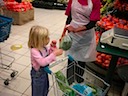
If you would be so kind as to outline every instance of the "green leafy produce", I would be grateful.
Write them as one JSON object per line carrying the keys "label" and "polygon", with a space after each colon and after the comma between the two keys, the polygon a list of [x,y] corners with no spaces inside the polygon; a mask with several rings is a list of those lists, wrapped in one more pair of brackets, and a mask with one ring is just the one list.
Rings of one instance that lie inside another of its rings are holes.
{"label": "green leafy produce", "polygon": [[66,50],[70,49],[72,44],[72,40],[70,36],[69,35],[65,35],[60,42],[60,43],[59,47],[64,50],[66,51]]}
{"label": "green leafy produce", "polygon": [[[68,84],[66,77],[63,74],[61,71],[59,71],[55,73],[56,78],[59,79],[60,81],[57,80],[58,84],[61,90],[64,92],[65,89],[66,89],[67,86],[69,86],[69,84]],[[64,84],[60,83],[63,82]],[[60,82],[60,81],[62,81]]]}
{"label": "green leafy produce", "polygon": [[107,0],[107,3],[112,3],[114,1],[112,0]]}
{"label": "green leafy produce", "polygon": [[[55,73],[55,77],[58,79],[57,82],[59,87],[61,91],[65,93],[66,94],[62,96],[75,96],[75,92],[70,88],[68,87],[69,85],[67,80],[63,73],[60,71],[59,71]],[[59,82],[59,80],[60,80],[60,81]]]}
{"label": "green leafy produce", "polygon": [[97,92],[97,88],[93,85],[89,84],[85,84],[91,88],[93,93],[96,94]]}

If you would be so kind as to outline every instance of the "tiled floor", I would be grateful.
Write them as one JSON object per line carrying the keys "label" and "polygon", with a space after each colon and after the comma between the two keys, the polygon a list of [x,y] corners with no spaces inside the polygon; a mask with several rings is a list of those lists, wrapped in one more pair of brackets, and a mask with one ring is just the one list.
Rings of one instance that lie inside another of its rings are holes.
{"label": "tiled floor", "polygon": [[[64,14],[64,10],[53,10],[41,9],[35,8],[35,18],[34,20],[30,22],[20,26],[14,25],[12,25],[11,33],[9,38],[0,44],[1,52],[10,55],[8,56],[13,56],[15,59],[13,63],[11,68],[17,70],[18,72],[18,74],[11,80],[9,85],[7,86],[3,84],[4,80],[1,79],[0,82],[0,96],[31,96],[31,91],[30,82],[31,84],[30,75],[30,70],[31,66],[30,61],[30,57],[29,50],[27,46],[28,36],[29,31],[31,27],[31,26],[36,25],[41,25],[46,27],[49,29],[50,33],[51,40],[54,39],[59,40],[59,38],[63,29],[65,23],[66,17]],[[0,69],[0,76],[3,78],[11,78],[10,75],[10,71],[9,69],[6,73],[4,69]],[[14,51],[12,51],[10,47],[15,44],[22,44],[22,48]],[[118,94],[114,95],[113,94],[109,96],[118,96]],[[51,92],[49,96],[54,96]],[[51,79],[50,80],[52,83]]]}

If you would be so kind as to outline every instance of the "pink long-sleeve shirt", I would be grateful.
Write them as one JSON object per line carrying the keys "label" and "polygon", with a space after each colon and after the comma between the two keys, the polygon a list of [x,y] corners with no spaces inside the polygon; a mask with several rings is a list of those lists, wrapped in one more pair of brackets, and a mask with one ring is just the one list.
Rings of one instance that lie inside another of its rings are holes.
{"label": "pink long-sleeve shirt", "polygon": [[[30,50],[31,56],[31,63],[33,68],[37,71],[41,66],[45,66],[51,63],[56,60],[56,58],[55,54],[51,53],[50,52],[50,48],[47,48],[47,50],[42,50],[39,52],[40,51],[35,48],[31,48]],[[42,56],[41,54],[42,52]],[[40,52],[41,52],[41,53],[40,54]]]}

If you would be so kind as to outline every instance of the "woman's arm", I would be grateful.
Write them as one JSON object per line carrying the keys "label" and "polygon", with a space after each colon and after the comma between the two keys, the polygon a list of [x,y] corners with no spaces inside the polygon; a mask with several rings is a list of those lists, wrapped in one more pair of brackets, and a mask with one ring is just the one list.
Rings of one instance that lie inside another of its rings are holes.
{"label": "woman's arm", "polygon": [[90,21],[99,21],[100,19],[100,11],[101,5],[100,4],[100,0],[92,0],[93,6],[92,13],[91,11],[90,17]]}
{"label": "woman's arm", "polygon": [[94,27],[95,27],[95,25],[97,21],[90,21],[87,25],[81,26],[77,27],[79,28],[74,28],[74,32],[80,32],[78,31],[88,30]]}
{"label": "woman's arm", "polygon": [[74,32],[78,32],[84,30],[88,30],[94,27],[95,27],[96,22],[99,20],[100,20],[100,8],[101,8],[100,4],[100,0],[92,0],[93,6],[92,13],[91,11],[90,18],[90,22],[86,25],[78,27],[79,28],[74,29]]}
{"label": "woman's arm", "polygon": [[95,25],[97,21],[90,21],[86,26],[85,24],[86,30],[92,29],[91,28],[95,27]]}
{"label": "woman's arm", "polygon": [[66,22],[66,25],[70,24],[71,20],[72,20],[71,13],[70,11],[69,17],[68,15]]}

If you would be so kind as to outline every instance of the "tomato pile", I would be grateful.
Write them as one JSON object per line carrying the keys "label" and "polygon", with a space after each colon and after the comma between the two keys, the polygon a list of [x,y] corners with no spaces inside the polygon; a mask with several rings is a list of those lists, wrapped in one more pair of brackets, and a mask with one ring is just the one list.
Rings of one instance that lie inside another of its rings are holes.
{"label": "tomato pile", "polygon": [[108,30],[114,27],[115,26],[120,28],[127,29],[128,31],[128,21],[127,21],[124,19],[120,19],[114,16],[108,15],[104,16],[100,19],[101,20],[97,22],[97,25],[100,26],[100,27],[106,29],[104,30]]}
{"label": "tomato pile", "polygon": [[115,8],[121,11],[128,11],[128,1],[126,0],[115,0],[114,5]]}
{"label": "tomato pile", "polygon": [[108,67],[110,63],[111,57],[111,55],[104,54],[104,53],[97,52],[97,54],[96,63],[100,65],[105,68],[109,68]]}
{"label": "tomato pile", "polygon": [[9,10],[17,12],[20,12],[29,10],[33,8],[31,3],[29,2],[23,2],[19,3],[15,1],[11,2],[5,2],[5,7]]}

